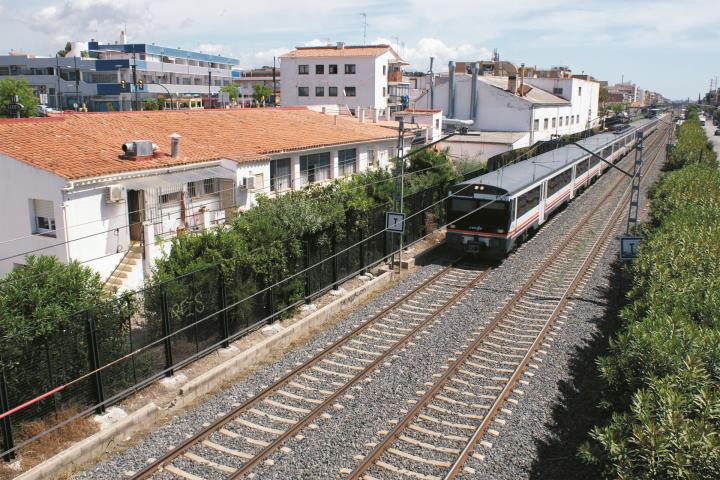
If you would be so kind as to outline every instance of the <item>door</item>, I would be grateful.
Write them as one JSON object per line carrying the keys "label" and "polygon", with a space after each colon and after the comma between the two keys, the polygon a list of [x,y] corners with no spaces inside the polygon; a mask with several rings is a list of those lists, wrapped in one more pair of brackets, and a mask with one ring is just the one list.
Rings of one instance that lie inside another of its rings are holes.
{"label": "door", "polygon": [[142,240],[142,234],[143,230],[142,223],[145,217],[144,206],[144,192],[141,190],[128,190],[127,192],[128,214],[130,238],[132,242]]}
{"label": "door", "polygon": [[545,207],[547,195],[547,182],[545,182],[541,185],[540,194],[540,199],[538,208],[539,212],[538,223],[539,225],[545,222]]}

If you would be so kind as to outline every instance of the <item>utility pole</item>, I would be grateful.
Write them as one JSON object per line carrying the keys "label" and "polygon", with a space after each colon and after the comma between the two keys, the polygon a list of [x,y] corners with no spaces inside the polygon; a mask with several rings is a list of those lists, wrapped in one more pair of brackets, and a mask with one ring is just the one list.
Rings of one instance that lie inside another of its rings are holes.
{"label": "utility pole", "polygon": [[367,14],[365,13],[361,13],[361,15],[363,18],[363,45],[366,45],[367,29]]}
{"label": "utility pole", "polygon": [[208,105],[209,109],[211,105],[211,94],[212,76],[210,68],[208,71]]}
{"label": "utility pole", "polygon": [[[399,122],[398,131],[397,156],[396,171],[399,175],[398,180],[399,194],[395,194],[394,208],[395,212],[403,213],[404,205],[404,168],[405,164],[404,151],[404,120],[401,118]],[[402,261],[403,239],[405,227],[403,224],[403,233],[399,233],[399,274],[401,274],[402,266]],[[394,264],[391,265],[394,271]]]}
{"label": "utility pole", "polygon": [[274,55],[273,60],[272,78],[273,84],[273,89],[272,93],[273,97],[273,104],[275,105],[277,104],[276,91],[276,58]]}
{"label": "utility pole", "polygon": [[77,58],[75,55],[74,59],[75,73],[75,86],[76,92],[75,103],[76,107],[75,110],[79,112],[80,102],[79,91],[80,73],[79,69],[77,67]]}
{"label": "utility pole", "polygon": [[640,185],[642,164],[643,143],[644,137],[642,131],[637,131],[637,142],[635,160],[632,183],[632,188],[628,216],[626,234],[630,234],[631,230],[635,233],[639,208]]}
{"label": "utility pole", "polygon": [[430,57],[430,68],[429,72],[430,78],[430,108],[434,110],[434,76],[433,69],[434,57]]}

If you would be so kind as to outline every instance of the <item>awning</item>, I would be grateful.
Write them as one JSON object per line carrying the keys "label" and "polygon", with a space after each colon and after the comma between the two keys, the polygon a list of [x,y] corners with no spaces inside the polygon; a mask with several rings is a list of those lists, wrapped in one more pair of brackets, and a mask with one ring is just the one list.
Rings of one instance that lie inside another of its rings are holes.
{"label": "awning", "polygon": [[148,176],[128,179],[121,182],[127,189],[138,190],[143,190],[183,185],[187,183],[214,178],[220,178],[236,180],[237,176],[236,172],[221,166],[214,166],[212,167],[207,167],[174,171]]}

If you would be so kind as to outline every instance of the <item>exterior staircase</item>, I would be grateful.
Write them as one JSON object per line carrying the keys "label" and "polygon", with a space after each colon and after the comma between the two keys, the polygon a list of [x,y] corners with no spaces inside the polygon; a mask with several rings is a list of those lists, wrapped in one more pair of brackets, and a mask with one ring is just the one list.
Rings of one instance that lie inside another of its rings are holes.
{"label": "exterior staircase", "polygon": [[139,268],[142,268],[142,246],[140,242],[133,242],[125,255],[108,279],[105,284],[106,288],[113,290],[122,290],[127,289],[126,283],[130,273]]}

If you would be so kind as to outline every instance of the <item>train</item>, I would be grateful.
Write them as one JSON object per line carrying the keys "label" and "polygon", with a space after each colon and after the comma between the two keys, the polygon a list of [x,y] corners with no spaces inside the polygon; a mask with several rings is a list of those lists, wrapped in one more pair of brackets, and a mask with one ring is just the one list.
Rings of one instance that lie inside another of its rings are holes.
{"label": "train", "polygon": [[[448,247],[461,253],[498,258],[504,257],[533,231],[539,229],[552,213],[575,198],[608,169],[609,165],[575,145],[567,145],[559,148],[480,176],[453,185],[448,192],[448,221],[445,241]],[[641,130],[646,137],[657,129],[660,119],[641,119],[630,124],[630,128],[621,131],[597,134],[576,142],[589,150],[613,163],[617,162],[627,153],[633,149],[637,141],[637,132]]]}

